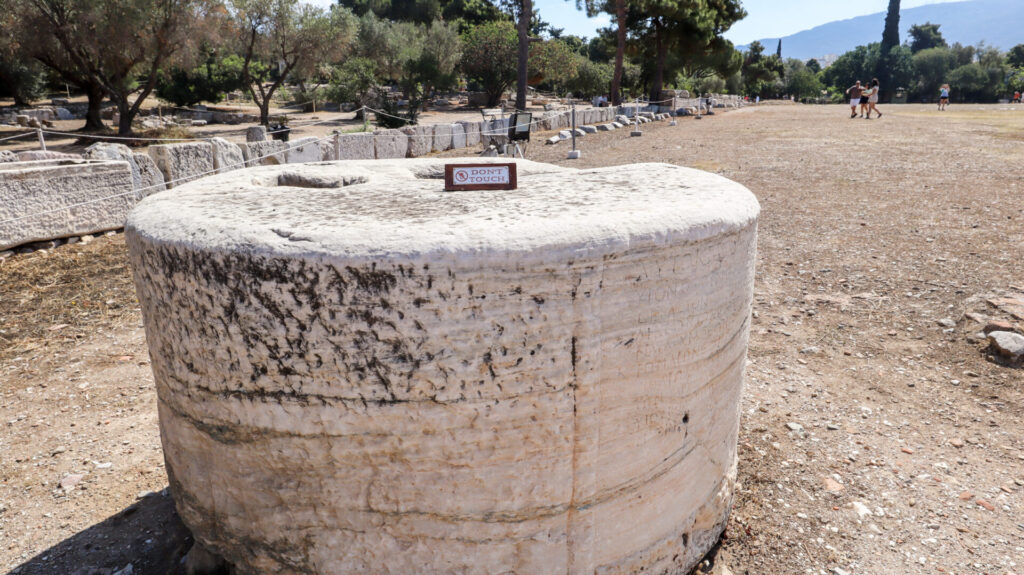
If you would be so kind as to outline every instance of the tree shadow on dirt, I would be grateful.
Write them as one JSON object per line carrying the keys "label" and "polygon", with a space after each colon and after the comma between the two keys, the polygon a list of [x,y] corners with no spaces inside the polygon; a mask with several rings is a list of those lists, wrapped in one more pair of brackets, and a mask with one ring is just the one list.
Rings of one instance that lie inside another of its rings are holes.
{"label": "tree shadow on dirt", "polygon": [[[181,560],[191,547],[193,540],[189,531],[182,523],[175,510],[173,500],[166,490],[143,498],[103,521],[94,525],[43,551],[11,571],[9,575],[112,575],[120,571],[134,575],[169,575],[181,572]],[[125,570],[130,563],[131,569]]]}

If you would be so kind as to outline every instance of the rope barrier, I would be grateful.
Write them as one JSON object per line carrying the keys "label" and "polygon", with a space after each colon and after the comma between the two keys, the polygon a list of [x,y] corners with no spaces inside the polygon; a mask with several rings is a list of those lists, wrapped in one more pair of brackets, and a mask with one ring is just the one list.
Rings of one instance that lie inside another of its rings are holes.
{"label": "rope barrier", "polygon": [[84,201],[61,207],[0,221],[0,225],[11,223],[52,213],[60,212],[111,199],[131,195],[137,195],[145,191],[185,181],[189,181],[220,172],[226,168],[244,167],[246,163],[252,163],[273,156],[284,153],[290,150],[308,145],[316,144],[334,138],[334,133],[311,142],[306,142],[300,145],[293,144],[282,150],[274,151],[258,157],[233,163],[204,172],[183,177],[157,184],[129,191]]}
{"label": "rope barrier", "polygon": [[2,138],[0,138],[0,142],[28,136],[34,135],[37,133],[35,132],[27,132],[25,133],[19,134]]}
{"label": "rope barrier", "polygon": [[[210,170],[138,189],[84,201],[61,207],[0,221],[0,225],[11,223],[52,213],[60,212],[111,199],[131,195],[138,195],[145,191],[182,182],[196,179],[231,168],[241,167],[303,146],[317,144],[334,138],[338,133],[331,134],[302,144],[292,143],[281,150],[273,151],[263,155],[240,162],[236,162]],[[360,110],[369,111],[402,120],[406,119],[364,105]],[[504,131],[495,132],[482,130],[481,135],[505,135]],[[44,130],[45,133],[78,136],[83,135]],[[32,135],[32,132],[4,138],[10,139]],[[312,125],[336,121],[335,119],[314,122],[306,125]],[[116,139],[153,141],[153,139],[123,138]],[[433,138],[433,134],[420,136],[408,135],[406,137],[428,137]],[[537,124],[545,120],[531,121],[530,125]],[[182,141],[182,139],[165,139],[162,141]],[[204,140],[203,137],[186,141]]]}

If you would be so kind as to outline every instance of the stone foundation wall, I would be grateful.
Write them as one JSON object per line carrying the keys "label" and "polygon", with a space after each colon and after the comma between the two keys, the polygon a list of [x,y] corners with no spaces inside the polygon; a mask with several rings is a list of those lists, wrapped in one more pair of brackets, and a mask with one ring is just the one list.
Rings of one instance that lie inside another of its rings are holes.
{"label": "stone foundation wall", "polygon": [[740,398],[754,276],[757,200],[739,184],[695,170],[655,164],[577,170],[519,161],[519,189],[514,192],[442,192],[442,160],[408,160],[256,167],[241,178],[223,174],[142,201],[125,229],[157,385],[162,440],[171,487],[180,515],[201,544],[230,561],[240,574],[265,573],[687,573],[717,540],[727,521],[734,486]]}

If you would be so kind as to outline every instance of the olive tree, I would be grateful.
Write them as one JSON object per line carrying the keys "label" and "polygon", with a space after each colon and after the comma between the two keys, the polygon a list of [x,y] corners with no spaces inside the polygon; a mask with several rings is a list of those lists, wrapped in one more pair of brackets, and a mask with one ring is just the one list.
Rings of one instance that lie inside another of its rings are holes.
{"label": "olive tree", "polygon": [[243,59],[242,77],[252,99],[260,109],[260,122],[266,126],[269,122],[269,108],[274,95],[289,77],[303,78],[312,75],[321,64],[340,60],[347,52],[356,32],[355,19],[348,9],[334,5],[329,11],[294,0],[233,0],[239,34],[240,49]]}

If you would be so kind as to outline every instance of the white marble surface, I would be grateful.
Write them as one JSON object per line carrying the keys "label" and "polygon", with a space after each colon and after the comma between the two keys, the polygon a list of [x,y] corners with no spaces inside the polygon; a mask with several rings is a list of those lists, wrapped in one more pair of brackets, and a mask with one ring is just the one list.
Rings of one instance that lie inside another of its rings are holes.
{"label": "white marble surface", "polygon": [[741,389],[752,287],[758,204],[750,192],[728,180],[698,171],[653,164],[580,171],[520,161],[518,191],[444,192],[439,160],[407,160],[265,167],[222,175],[144,200],[128,220],[128,241],[156,376],[165,456],[179,512],[201,542],[250,573],[685,573],[714,543],[725,524],[732,495]]}

